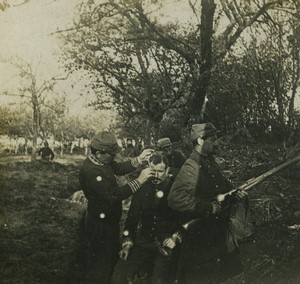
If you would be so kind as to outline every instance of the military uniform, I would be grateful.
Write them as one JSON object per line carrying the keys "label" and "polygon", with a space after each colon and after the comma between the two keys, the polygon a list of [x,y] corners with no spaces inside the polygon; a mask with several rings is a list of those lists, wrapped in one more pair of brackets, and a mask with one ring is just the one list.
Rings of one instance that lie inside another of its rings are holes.
{"label": "military uniform", "polygon": [[178,149],[173,150],[172,148],[172,144],[170,138],[166,137],[158,140],[157,145],[158,149],[164,153],[168,159],[169,161],[169,174],[170,174],[174,177],[176,177],[182,166],[186,160],[187,158],[183,152],[182,150]]}
{"label": "military uniform", "polygon": [[[175,275],[177,250],[176,248],[171,251],[163,251],[162,244],[165,239],[172,237],[172,235],[178,228],[178,213],[169,208],[167,202],[167,197],[172,183],[169,178],[160,184],[155,185],[150,181],[144,184],[138,192],[133,196],[125,226],[124,235],[124,240],[123,244],[125,245],[133,241],[133,247],[130,252],[128,259],[125,261],[120,259],[116,266],[112,279],[112,283],[128,283],[124,280],[128,278],[133,279],[135,275],[142,275],[146,272],[152,274],[151,283],[172,283],[172,278]],[[171,255],[163,255],[169,252]],[[150,270],[145,271],[146,267]]]}
{"label": "military uniform", "polygon": [[55,155],[54,154],[52,150],[52,149],[47,146],[42,148],[38,151],[38,155],[41,156],[41,159],[47,161],[53,160]]}
{"label": "military uniform", "polygon": [[[112,162],[107,164],[100,163],[96,156],[92,154],[84,160],[79,172],[79,179],[81,187],[88,201],[87,213],[85,220],[85,228],[88,246],[88,254],[86,279],[87,283],[108,283],[114,266],[118,258],[119,244],[119,223],[122,212],[122,201],[130,196],[139,189],[140,185],[138,181],[134,180],[123,186],[118,186],[115,175],[123,175],[135,170],[139,164],[137,158],[121,163]],[[109,150],[114,147],[114,152],[116,152],[115,138],[107,132],[98,135],[91,143],[96,147],[101,148],[106,139],[112,138],[104,146]]]}
{"label": "military uniform", "polygon": [[231,190],[230,184],[223,176],[217,164],[212,156],[205,157],[194,150],[190,157],[183,166],[174,183],[168,198],[169,204],[172,208],[183,213],[186,221],[195,218],[199,218],[197,222],[193,223],[189,228],[183,240],[179,261],[178,278],[179,283],[213,283],[212,281],[221,281],[229,277],[241,272],[242,269],[235,236],[229,225],[230,209],[234,200],[227,200],[223,205],[223,209],[221,214],[217,215],[212,214],[212,202],[217,195]]}
{"label": "military uniform", "polygon": [[184,154],[182,150],[178,149],[175,149],[175,150],[170,153],[172,154],[166,155],[169,161],[169,169],[170,167],[169,173],[174,177],[176,177],[180,170],[182,166],[185,162],[187,158]]}

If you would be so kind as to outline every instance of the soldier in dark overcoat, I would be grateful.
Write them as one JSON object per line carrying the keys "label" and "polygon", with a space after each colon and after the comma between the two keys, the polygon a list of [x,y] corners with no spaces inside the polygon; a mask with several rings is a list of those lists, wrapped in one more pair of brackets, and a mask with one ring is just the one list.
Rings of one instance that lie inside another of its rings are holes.
{"label": "soldier in dark overcoat", "polygon": [[217,134],[219,132],[212,123],[194,124],[191,130],[191,139],[194,147],[193,151],[181,169],[174,182],[168,197],[169,206],[175,210],[181,212],[186,221],[193,220],[185,225],[186,230],[183,240],[179,259],[177,279],[178,283],[185,283],[189,284],[196,283],[220,283],[228,278],[240,273],[242,269],[237,242],[234,230],[230,224],[230,216],[234,204],[245,198],[246,192],[239,192],[227,198],[221,205],[215,201],[216,196],[229,191],[232,189],[230,184],[223,175],[213,156],[215,150]]}
{"label": "soldier in dark overcoat", "polygon": [[50,147],[49,146],[48,140],[44,142],[44,147],[43,147],[36,153],[40,156],[43,161],[51,161],[53,160],[55,155],[54,154],[54,153]]}
{"label": "soldier in dark overcoat", "polygon": [[138,178],[122,186],[118,186],[115,175],[123,175],[135,170],[143,162],[147,160],[152,152],[150,149],[145,150],[137,157],[125,162],[119,163],[114,161],[115,154],[120,151],[116,138],[111,132],[103,131],[94,136],[91,142],[91,154],[86,158],[81,167],[79,173],[79,179],[81,187],[88,201],[87,211],[85,219],[85,229],[88,245],[86,283],[109,283],[111,274],[114,266],[118,258],[119,244],[119,224],[122,212],[122,201],[132,195],[140,189],[141,185],[147,181],[147,179],[153,176],[152,171],[148,168],[142,170]]}
{"label": "soldier in dark overcoat", "polygon": [[179,241],[176,234],[179,224],[178,213],[170,208],[167,203],[167,197],[173,181],[167,173],[168,169],[168,161],[166,157],[160,153],[154,153],[149,160],[149,166],[155,174],[155,177],[147,181],[133,197],[126,222],[123,234],[123,247],[120,253],[120,259],[115,267],[115,270],[112,277],[112,284],[125,283],[133,283],[136,279],[148,277],[153,284],[166,283],[172,283],[175,279],[175,273],[177,261],[178,250],[175,244]]}

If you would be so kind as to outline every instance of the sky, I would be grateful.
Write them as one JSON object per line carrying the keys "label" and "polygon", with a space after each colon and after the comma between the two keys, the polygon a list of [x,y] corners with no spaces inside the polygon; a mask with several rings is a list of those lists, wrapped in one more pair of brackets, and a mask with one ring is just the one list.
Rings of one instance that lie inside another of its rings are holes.
{"label": "sky", "polygon": [[[82,0],[31,0],[23,5],[15,6],[11,5],[6,11],[0,11],[0,92],[7,90],[10,92],[14,92],[18,86],[19,80],[16,71],[10,64],[4,63],[2,61],[19,58],[29,63],[37,72],[37,77],[38,81],[48,80],[53,77],[64,77],[64,71],[62,67],[58,62],[61,52],[58,38],[55,32],[66,28],[71,25],[75,8]],[[66,81],[59,81],[58,88],[63,92],[71,94],[72,100],[71,108],[76,112],[82,111],[82,106],[85,102],[85,99],[79,96],[74,96],[74,90],[70,87],[72,83],[72,77]],[[16,98],[8,98],[1,96],[0,102],[8,102],[12,100],[16,100]],[[10,3],[17,3],[21,0],[11,0]],[[76,92],[81,93],[80,84]]]}
{"label": "sky", "polygon": [[[7,0],[12,6],[4,11],[0,10],[0,93],[6,90],[12,93],[17,89],[19,82],[16,70],[9,64],[5,64],[1,61],[18,57],[30,63],[33,68],[37,70],[37,79],[41,81],[63,74],[64,71],[58,62],[61,51],[59,45],[59,41],[55,31],[65,29],[72,25],[72,20],[76,6],[83,0],[29,0],[26,4],[16,6],[25,0]],[[70,111],[76,113],[82,113],[83,109],[82,106],[86,103],[86,98],[78,95],[85,92],[84,87],[85,83],[77,84],[75,89],[70,88],[73,83],[78,81],[76,75],[65,81],[60,81],[57,87],[63,92],[69,94],[70,106]],[[179,18],[183,21],[190,18],[189,10],[186,2],[183,6],[179,1],[174,7],[174,1],[170,0],[166,0],[163,12],[169,16],[164,16],[165,21],[171,20],[175,18]],[[6,97],[0,96],[0,103],[13,102],[17,97]]]}
{"label": "sky", "polygon": [[[59,49],[57,37],[50,34],[59,29],[63,29],[72,23],[73,12],[78,0],[31,0],[25,4],[10,8],[0,13],[0,32],[1,36],[0,47],[0,56],[7,58],[18,56],[35,65],[39,64],[39,70],[46,75],[57,71],[57,56],[60,52]],[[1,78],[5,77],[5,69],[1,68]]]}
{"label": "sky", "polygon": [[[46,80],[54,76],[62,75],[64,72],[58,61],[61,51],[59,45],[59,41],[54,31],[66,29],[71,26],[75,8],[83,0],[30,0],[26,3],[22,5],[17,5],[25,0],[6,0],[12,5],[6,11],[0,11],[0,93],[6,90],[16,90],[19,81],[15,70],[8,64],[1,63],[2,60],[19,57],[28,62],[37,70],[39,80]],[[71,109],[70,111],[76,113],[82,113],[87,97],[78,95],[85,92],[84,87],[85,83],[77,84],[76,88],[72,90],[71,85],[78,79],[71,76],[65,81],[59,81],[58,88],[69,95]],[[168,20],[178,19],[183,22],[191,19],[191,11],[188,6],[188,1],[179,1],[165,0],[163,12],[164,16],[159,20],[170,21]],[[10,100],[6,97],[0,96],[0,103]],[[298,95],[298,103],[300,107],[300,99]]]}

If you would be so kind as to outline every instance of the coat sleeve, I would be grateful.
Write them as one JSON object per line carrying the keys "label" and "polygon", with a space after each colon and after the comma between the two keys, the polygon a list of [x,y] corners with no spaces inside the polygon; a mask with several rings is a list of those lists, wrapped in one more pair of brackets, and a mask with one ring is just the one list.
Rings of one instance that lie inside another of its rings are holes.
{"label": "coat sleeve", "polygon": [[138,161],[137,163],[137,158],[133,158],[133,159],[123,162],[118,162],[120,163],[114,162],[112,164],[112,168],[114,173],[119,176],[127,174],[135,170],[139,165]]}
{"label": "coat sleeve", "polygon": [[184,213],[190,213],[194,214],[196,213],[200,215],[210,213],[212,212],[212,206],[210,202],[195,196],[195,190],[197,185],[199,173],[199,167],[196,162],[189,160],[183,165],[180,171],[175,180],[171,188],[168,198],[168,205],[174,210]]}

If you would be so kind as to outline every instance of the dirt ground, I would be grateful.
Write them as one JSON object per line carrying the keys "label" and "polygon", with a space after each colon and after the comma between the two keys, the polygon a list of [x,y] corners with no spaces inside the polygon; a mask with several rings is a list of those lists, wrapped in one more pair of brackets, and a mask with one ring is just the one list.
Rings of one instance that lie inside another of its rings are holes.
{"label": "dirt ground", "polygon": [[[84,254],[83,217],[85,210],[85,204],[75,201],[71,198],[74,193],[80,190],[78,179],[78,167],[84,156],[68,156],[50,163],[45,163],[40,161],[30,162],[28,157],[18,156],[0,157],[0,184],[1,188],[0,209],[0,283],[81,283],[84,272]],[[300,167],[299,162],[264,182],[249,191],[250,207],[254,229],[253,234],[241,242],[240,247],[245,273],[237,279],[232,279],[227,283],[300,283]],[[274,145],[264,145],[252,143],[235,143],[223,141],[220,154],[218,160],[225,173],[236,187],[251,177],[256,176],[282,163],[286,158],[287,152],[281,147]]]}

